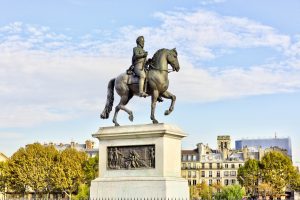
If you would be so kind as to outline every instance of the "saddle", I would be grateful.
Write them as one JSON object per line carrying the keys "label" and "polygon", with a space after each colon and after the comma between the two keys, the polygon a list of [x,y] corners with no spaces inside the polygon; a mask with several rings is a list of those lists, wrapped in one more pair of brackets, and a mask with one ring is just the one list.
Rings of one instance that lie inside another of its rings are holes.
{"label": "saddle", "polygon": [[[139,82],[139,77],[134,71],[134,65],[131,65],[126,71],[127,75],[130,75],[128,76],[128,80],[127,84],[138,84]],[[147,82],[147,75],[149,70],[150,70],[149,66],[151,65],[152,61],[152,59],[148,59],[145,64],[144,69],[146,73],[145,87],[148,87],[146,86]]]}
{"label": "saddle", "polygon": [[128,79],[127,84],[139,84],[139,77],[134,73],[130,74],[126,73],[128,74]]}

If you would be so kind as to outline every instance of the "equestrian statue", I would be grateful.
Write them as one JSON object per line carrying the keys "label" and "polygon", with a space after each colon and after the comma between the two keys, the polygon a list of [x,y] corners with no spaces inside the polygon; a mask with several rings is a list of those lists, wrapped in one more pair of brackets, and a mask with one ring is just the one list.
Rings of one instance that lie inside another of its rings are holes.
{"label": "equestrian statue", "polygon": [[[120,97],[120,102],[115,108],[115,112],[113,118],[113,123],[118,127],[117,116],[119,111],[124,110],[129,116],[129,120],[133,122],[133,115],[132,111],[125,107],[126,105],[134,95],[142,97],[151,96],[151,119],[154,124],[159,123],[155,118],[155,109],[157,101],[161,102],[162,98],[171,99],[171,104],[168,110],[165,111],[164,115],[169,115],[174,109],[174,105],[177,97],[168,91],[167,90],[169,85],[168,74],[169,72],[174,71],[178,72],[180,68],[177,56],[177,52],[175,48],[170,50],[164,48],[159,50],[154,54],[152,59],[147,59],[148,52],[144,50],[144,36],[139,36],[136,40],[137,46],[133,48],[132,64],[127,71],[110,80],[108,84],[107,101],[104,109],[100,116],[103,119],[107,119],[112,109],[114,100],[114,88]],[[171,64],[172,70],[168,70],[168,64]]]}

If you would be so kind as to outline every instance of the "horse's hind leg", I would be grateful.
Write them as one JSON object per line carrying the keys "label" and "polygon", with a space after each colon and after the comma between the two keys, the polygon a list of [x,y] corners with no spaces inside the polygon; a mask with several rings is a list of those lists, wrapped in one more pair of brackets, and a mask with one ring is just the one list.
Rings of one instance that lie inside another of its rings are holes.
{"label": "horse's hind leg", "polygon": [[123,99],[122,100],[123,96],[121,98],[122,104],[120,104],[120,109],[125,111],[129,116],[129,120],[132,121],[133,121],[133,117],[134,119],[132,111],[125,107],[126,104],[127,106],[127,104],[133,96],[132,92],[131,94],[130,92],[127,97],[127,95],[123,97],[125,98]]}
{"label": "horse's hind leg", "polygon": [[115,108],[114,118],[113,116],[113,122],[115,125],[116,126],[120,126],[117,121],[117,116],[120,109],[117,105]]}
{"label": "horse's hind leg", "polygon": [[113,119],[113,124],[114,122],[115,126],[119,126],[118,122],[117,121],[117,117],[118,113],[120,110],[124,110],[129,116],[129,120],[132,121],[133,121],[133,115],[132,111],[126,108],[125,106],[129,101],[132,97],[133,96],[132,94],[128,94],[128,95],[121,96],[120,102],[119,103],[115,108],[115,113]]}
{"label": "horse's hind leg", "polygon": [[171,93],[167,91],[165,91],[162,95],[162,97],[169,99],[171,99],[171,104],[168,110],[166,110],[164,114],[167,115],[169,115],[174,109],[175,102],[176,100],[176,96]]}

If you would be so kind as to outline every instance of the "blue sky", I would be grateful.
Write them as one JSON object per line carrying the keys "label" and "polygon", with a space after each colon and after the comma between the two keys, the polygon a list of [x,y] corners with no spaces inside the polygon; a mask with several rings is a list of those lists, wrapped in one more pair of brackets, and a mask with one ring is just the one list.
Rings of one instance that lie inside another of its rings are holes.
{"label": "blue sky", "polygon": [[[148,1],[86,0],[20,1],[0,1],[0,152],[10,155],[25,144],[35,142],[85,142],[99,127],[112,125],[111,120],[100,120],[99,115],[105,103],[107,82],[129,67],[136,36],[145,35],[145,48],[151,56],[160,48],[177,48],[181,70],[177,73],[170,73],[170,91],[177,96],[176,108],[171,116],[165,117],[163,113],[170,103],[166,100],[157,106],[157,118],[160,122],[176,124],[190,135],[183,142],[183,148],[194,148],[196,143],[203,142],[216,148],[216,136],[222,134],[230,134],[233,140],[244,138],[263,138],[274,137],[275,131],[279,137],[291,137],[294,162],[300,162],[299,134],[300,130],[300,27],[300,2],[295,0],[284,1],[258,0],[247,1],[237,0],[198,0]],[[125,113],[120,113],[119,120],[122,125],[150,123],[150,99],[141,99],[136,97],[127,106],[134,111],[135,123],[129,122]]]}

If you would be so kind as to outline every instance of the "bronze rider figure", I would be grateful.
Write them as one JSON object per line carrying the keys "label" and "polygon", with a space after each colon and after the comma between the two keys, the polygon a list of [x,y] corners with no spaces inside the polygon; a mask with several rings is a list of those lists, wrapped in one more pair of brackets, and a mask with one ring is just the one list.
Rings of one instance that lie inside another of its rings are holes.
{"label": "bronze rider figure", "polygon": [[147,97],[148,95],[148,94],[144,92],[144,87],[146,76],[145,70],[145,66],[147,59],[148,52],[143,49],[144,47],[144,38],[143,36],[139,36],[136,40],[137,46],[133,48],[132,64],[134,73],[139,77],[139,96],[142,97]]}

